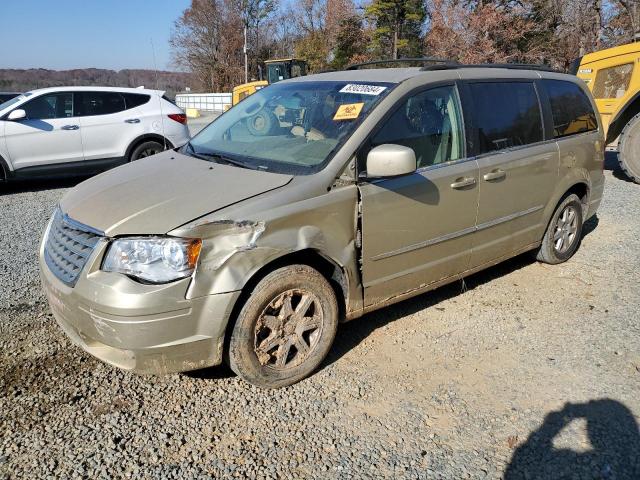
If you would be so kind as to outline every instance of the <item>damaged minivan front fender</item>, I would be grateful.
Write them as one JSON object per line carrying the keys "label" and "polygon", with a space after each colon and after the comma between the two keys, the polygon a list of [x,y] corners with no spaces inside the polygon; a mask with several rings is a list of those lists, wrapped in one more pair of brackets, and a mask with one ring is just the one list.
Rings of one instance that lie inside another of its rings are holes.
{"label": "damaged minivan front fender", "polygon": [[174,235],[202,238],[202,249],[196,271],[187,293],[188,298],[242,290],[262,268],[285,256],[293,253],[313,250],[339,267],[343,274],[347,316],[363,307],[356,239],[357,223],[357,187],[353,184],[330,190],[325,194],[257,212],[249,218],[233,218],[233,208],[202,218],[169,233]]}

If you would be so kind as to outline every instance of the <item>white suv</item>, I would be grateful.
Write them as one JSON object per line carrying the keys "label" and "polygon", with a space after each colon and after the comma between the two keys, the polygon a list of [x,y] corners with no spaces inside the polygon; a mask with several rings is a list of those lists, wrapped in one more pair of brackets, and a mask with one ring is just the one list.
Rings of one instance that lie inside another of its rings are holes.
{"label": "white suv", "polygon": [[120,164],[158,153],[166,149],[181,146],[189,140],[186,116],[183,111],[164,96],[164,92],[139,88],[81,87],[55,87],[36,90],[23,94],[0,105],[0,180],[52,174],[83,174],[96,173]]}

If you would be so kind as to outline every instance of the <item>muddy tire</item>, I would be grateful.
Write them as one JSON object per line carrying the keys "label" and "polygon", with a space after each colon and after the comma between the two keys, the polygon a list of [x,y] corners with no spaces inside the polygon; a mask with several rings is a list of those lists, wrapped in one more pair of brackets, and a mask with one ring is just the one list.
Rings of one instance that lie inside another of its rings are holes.
{"label": "muddy tire", "polygon": [[621,132],[618,148],[619,152],[618,157],[621,168],[628,177],[636,183],[640,183],[640,113],[629,121]]}
{"label": "muddy tire", "polygon": [[556,264],[561,263],[571,258],[578,248],[581,240],[583,224],[583,206],[578,196],[574,194],[570,194],[562,199],[555,211],[544,235],[541,246],[537,253],[536,258],[539,261],[550,264]]}
{"label": "muddy tire", "polygon": [[164,148],[162,144],[156,141],[145,141],[136,147],[132,152],[130,156],[129,161],[133,161],[148,157],[164,151]]}
{"label": "muddy tire", "polygon": [[275,270],[260,281],[250,294],[237,317],[230,339],[228,351],[228,362],[234,372],[249,383],[266,388],[278,388],[291,385],[310,375],[325,358],[334,340],[338,323],[338,308],[334,291],[326,279],[313,268],[303,265],[292,265]]}

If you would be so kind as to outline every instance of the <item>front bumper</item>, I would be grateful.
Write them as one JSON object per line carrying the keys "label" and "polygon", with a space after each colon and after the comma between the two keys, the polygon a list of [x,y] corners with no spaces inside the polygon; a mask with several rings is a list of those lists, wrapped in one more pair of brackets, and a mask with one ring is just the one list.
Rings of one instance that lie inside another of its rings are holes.
{"label": "front bumper", "polygon": [[101,241],[96,247],[73,288],[62,283],[49,269],[44,260],[42,245],[40,249],[40,268],[42,284],[52,311],[59,325],[73,342],[100,360],[126,370],[148,374],[161,374],[199,369],[221,363],[225,331],[233,306],[241,292],[235,292],[185,299],[190,278],[163,285],[143,285],[121,274],[100,271],[100,263],[107,245],[107,241]]}

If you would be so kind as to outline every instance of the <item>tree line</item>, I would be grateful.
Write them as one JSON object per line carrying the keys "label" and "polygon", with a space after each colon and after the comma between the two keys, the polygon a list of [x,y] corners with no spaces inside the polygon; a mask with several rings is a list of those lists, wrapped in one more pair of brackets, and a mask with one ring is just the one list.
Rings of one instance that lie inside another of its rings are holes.
{"label": "tree line", "polygon": [[103,86],[132,87],[146,86],[146,88],[164,90],[171,97],[183,90],[193,82],[190,74],[183,72],[158,71],[139,69],[128,69],[117,71],[105,69],[88,68],[58,71],[45,69],[0,69],[0,91],[17,92],[23,92],[39,88],[49,87],[98,85]]}
{"label": "tree line", "polygon": [[192,0],[191,4],[175,22],[170,41],[174,63],[194,75],[195,87],[204,91],[228,91],[245,80],[245,31],[249,78],[257,80],[260,65],[267,59],[293,56],[307,60],[311,72],[342,68],[353,63],[375,60],[427,56],[446,58],[466,63],[507,62],[542,63],[558,69],[567,69],[574,59],[591,51],[630,42],[640,30],[639,11],[640,0],[372,0],[364,3],[351,0],[300,0],[281,4],[276,0]]}

